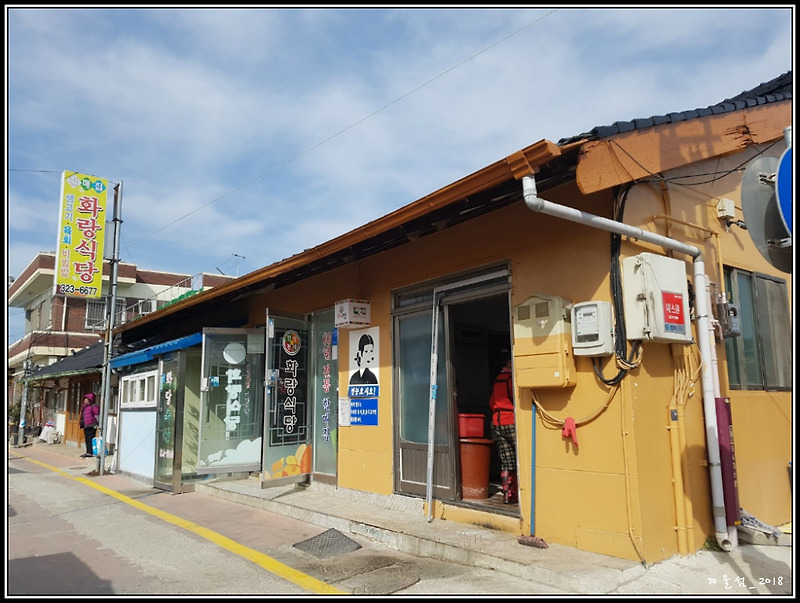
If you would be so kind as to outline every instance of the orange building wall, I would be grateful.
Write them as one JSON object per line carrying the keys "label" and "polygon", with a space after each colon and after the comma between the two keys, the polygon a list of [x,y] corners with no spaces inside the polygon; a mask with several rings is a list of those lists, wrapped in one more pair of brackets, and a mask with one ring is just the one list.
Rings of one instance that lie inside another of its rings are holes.
{"label": "orange building wall", "polygon": [[[682,545],[694,553],[713,530],[701,384],[698,377],[683,397],[676,399],[676,367],[698,368],[697,346],[644,342],[641,368],[631,370],[609,402],[610,388],[597,379],[587,358],[577,357],[575,387],[536,390],[536,397],[549,414],[559,419],[597,417],[577,428],[578,447],[534,413],[531,390],[520,390],[518,398],[518,448],[523,532],[531,530],[548,541],[626,558],[655,562],[679,552]],[[337,300],[350,298],[371,300],[372,326],[380,328],[381,390],[377,427],[342,427],[339,431],[339,486],[386,495],[393,492],[393,417],[391,292],[400,287],[502,261],[511,263],[513,307],[536,293],[561,296],[570,302],[609,300],[610,233],[534,212],[521,202],[481,218],[294,285],[249,299],[250,324],[263,324],[265,306],[274,314],[295,315],[331,306]],[[728,263],[744,268],[775,274],[742,231],[727,232],[715,215],[716,198],[724,195],[739,201],[740,175],[734,173],[698,189],[669,184],[666,193],[656,184],[635,186],[627,201],[624,222],[699,247],[710,281],[721,283],[719,249]],[[790,519],[791,498],[785,470],[791,451],[791,393],[728,392],[722,345],[715,345],[721,361],[718,370],[723,395],[731,397],[742,507],[767,522],[778,523]],[[610,192],[583,198],[573,185],[544,195],[548,200],[578,208],[595,215],[610,217],[612,204]],[[340,395],[344,394],[351,354],[347,330],[339,331]],[[741,156],[692,166],[691,173],[731,170],[743,160]],[[666,252],[657,246],[623,240],[622,256]],[[686,444],[675,449],[669,411],[671,405],[679,410],[680,436]],[[618,370],[612,358],[603,362],[605,377],[613,377]],[[668,253],[686,261],[688,280],[693,280],[693,258]],[[657,217],[666,214],[700,229]],[[683,525],[678,525],[678,515],[685,514]]]}

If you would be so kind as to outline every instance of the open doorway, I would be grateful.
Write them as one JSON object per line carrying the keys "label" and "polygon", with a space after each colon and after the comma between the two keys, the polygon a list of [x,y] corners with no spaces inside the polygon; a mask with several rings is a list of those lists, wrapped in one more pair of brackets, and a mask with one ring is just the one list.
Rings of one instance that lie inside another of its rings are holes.
{"label": "open doorway", "polygon": [[[468,274],[395,292],[393,340],[394,349],[395,445],[395,491],[402,494],[421,495],[484,510],[496,500],[489,496],[489,464],[492,472],[492,494],[500,489],[499,459],[494,459],[489,423],[489,395],[495,372],[499,370],[500,349],[510,348],[510,282],[507,268],[494,266]],[[460,417],[463,413],[480,416],[480,443],[471,442],[465,447],[460,430]],[[473,489],[464,483],[462,465],[481,468],[481,487]],[[460,458],[465,449],[482,457],[480,463],[468,463]],[[502,503],[502,492],[499,506],[505,514],[514,515],[519,512]]]}
{"label": "open doorway", "polygon": [[[511,351],[510,311],[508,293],[452,304],[449,308],[450,327],[452,335],[451,364],[456,414],[459,430],[462,422],[469,421],[469,435],[477,439],[491,440],[491,414],[489,404],[493,381],[502,367],[503,350]],[[489,487],[486,499],[461,498],[460,503],[467,506],[513,515],[519,514],[519,504],[503,504],[500,461],[495,445],[485,444],[489,449]],[[459,465],[463,482],[466,468]],[[480,432],[480,439],[474,430],[477,425]]]}

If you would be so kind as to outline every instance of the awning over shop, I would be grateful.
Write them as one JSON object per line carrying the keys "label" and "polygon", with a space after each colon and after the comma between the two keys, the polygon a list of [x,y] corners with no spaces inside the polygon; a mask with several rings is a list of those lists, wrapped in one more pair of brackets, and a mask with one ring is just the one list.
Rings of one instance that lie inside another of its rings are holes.
{"label": "awning over shop", "polygon": [[133,365],[145,363],[153,359],[157,356],[196,345],[202,343],[202,333],[199,332],[188,336],[152,346],[147,348],[112,358],[110,364],[112,369]]}

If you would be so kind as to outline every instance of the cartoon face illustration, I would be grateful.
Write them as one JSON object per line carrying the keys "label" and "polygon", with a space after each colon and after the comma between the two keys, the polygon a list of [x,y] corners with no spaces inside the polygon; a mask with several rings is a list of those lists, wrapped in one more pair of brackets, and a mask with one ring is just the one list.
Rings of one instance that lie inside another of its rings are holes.
{"label": "cartoon face illustration", "polygon": [[366,334],[361,336],[358,346],[358,350],[355,357],[356,362],[360,368],[366,368],[372,365],[375,361],[375,348],[373,339],[370,335]]}

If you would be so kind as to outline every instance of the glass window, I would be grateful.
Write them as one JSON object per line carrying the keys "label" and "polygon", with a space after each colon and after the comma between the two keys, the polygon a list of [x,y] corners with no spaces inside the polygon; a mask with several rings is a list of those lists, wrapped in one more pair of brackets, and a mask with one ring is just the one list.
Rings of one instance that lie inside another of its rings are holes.
{"label": "glass window", "polygon": [[[94,299],[87,299],[85,322],[86,329],[106,329],[106,297],[98,300]],[[123,298],[117,298],[116,303],[117,313],[115,319],[115,324],[119,325],[125,322],[126,300]]]}
{"label": "glass window", "polygon": [[201,415],[199,429],[198,473],[216,472],[220,467],[241,470],[256,470],[261,466],[264,396],[263,378],[264,374],[265,329],[205,329],[203,335],[203,349],[201,389]]}
{"label": "glass window", "polygon": [[146,399],[150,400],[155,399],[156,395],[155,389],[156,379],[155,374],[150,374],[146,379]]}
{"label": "glass window", "polygon": [[[397,325],[398,370],[400,405],[400,438],[406,442],[423,443],[428,442],[428,426],[431,391],[430,377],[431,373],[431,339],[432,319],[430,310],[419,314],[398,318]],[[437,402],[435,412],[435,444],[441,445],[446,444],[448,410],[447,405],[448,395],[447,391],[445,342],[442,321],[438,321],[439,345],[437,368]]]}
{"label": "glass window", "polygon": [[157,402],[155,385],[157,377],[158,371],[151,371],[146,373],[142,373],[126,376],[120,379],[120,387],[122,392],[121,403],[121,408],[138,408],[155,407]]}
{"label": "glass window", "polygon": [[317,312],[313,318],[312,360],[313,364],[311,389],[314,413],[313,425],[314,435],[313,440],[314,472],[335,475],[337,466],[338,416],[338,361],[334,352],[334,311]]}
{"label": "glass window", "polygon": [[103,329],[105,322],[105,300],[87,300],[85,325],[87,329]]}
{"label": "glass window", "polygon": [[730,301],[738,306],[741,334],[725,338],[725,344],[729,383],[732,389],[761,390],[790,390],[792,379],[792,366],[791,327],[788,292],[785,280],[766,275],[725,267],[725,281]]}

